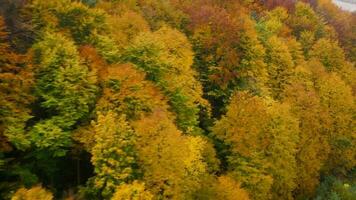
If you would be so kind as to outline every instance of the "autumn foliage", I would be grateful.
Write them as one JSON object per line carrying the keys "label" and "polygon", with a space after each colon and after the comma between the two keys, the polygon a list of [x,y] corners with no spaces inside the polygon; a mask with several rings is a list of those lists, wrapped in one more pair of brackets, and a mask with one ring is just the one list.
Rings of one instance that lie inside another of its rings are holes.
{"label": "autumn foliage", "polygon": [[96,200],[104,199],[121,200],[248,200],[355,199],[355,167],[356,163],[355,108],[356,81],[355,62],[355,14],[341,10],[329,0],[310,0],[296,1],[266,0],[262,1],[244,0],[58,0],[5,1],[0,6],[0,58],[0,199],[23,200],[81,199]]}

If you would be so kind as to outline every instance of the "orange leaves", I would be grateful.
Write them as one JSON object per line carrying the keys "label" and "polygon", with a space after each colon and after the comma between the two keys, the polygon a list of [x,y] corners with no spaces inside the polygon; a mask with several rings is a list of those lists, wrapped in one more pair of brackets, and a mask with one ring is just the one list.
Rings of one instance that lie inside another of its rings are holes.
{"label": "orange leaves", "polygon": [[98,53],[95,48],[92,47],[88,45],[84,46],[81,46],[79,50],[79,53],[84,62],[89,68],[92,72],[96,73],[99,79],[99,80],[103,80],[107,75],[107,65],[108,65]]}
{"label": "orange leaves", "polygon": [[115,110],[115,111],[125,113],[129,119],[138,119],[147,114],[155,110],[167,110],[168,108],[165,98],[159,90],[150,82],[145,80],[145,74],[135,69],[132,64],[124,64],[120,65],[109,66],[107,69],[107,75],[104,80],[104,85],[103,94],[97,104],[97,108],[102,111]]}
{"label": "orange leaves", "polygon": [[29,147],[28,135],[25,133],[24,129],[26,121],[31,118],[29,105],[34,101],[31,91],[34,82],[30,55],[20,55],[12,52],[7,41],[8,40],[4,22],[2,18],[0,18],[0,90],[0,126],[4,123],[4,129],[0,131],[1,136],[3,133],[13,145],[20,149],[24,149]]}

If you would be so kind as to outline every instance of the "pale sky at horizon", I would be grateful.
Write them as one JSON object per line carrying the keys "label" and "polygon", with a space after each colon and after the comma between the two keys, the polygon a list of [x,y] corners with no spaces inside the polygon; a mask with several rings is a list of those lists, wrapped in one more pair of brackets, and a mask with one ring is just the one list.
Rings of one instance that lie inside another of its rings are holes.
{"label": "pale sky at horizon", "polygon": [[356,2],[354,3],[350,3],[338,0],[333,0],[333,2],[344,10],[351,11],[351,12],[356,11]]}

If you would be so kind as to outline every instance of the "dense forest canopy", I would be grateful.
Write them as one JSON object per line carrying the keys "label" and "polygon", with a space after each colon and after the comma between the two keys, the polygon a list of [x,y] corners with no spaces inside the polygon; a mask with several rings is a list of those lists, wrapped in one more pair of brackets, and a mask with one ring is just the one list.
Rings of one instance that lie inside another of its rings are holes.
{"label": "dense forest canopy", "polygon": [[356,14],[342,10],[329,0],[88,0],[0,0],[0,200],[50,200],[54,199],[77,200],[165,200],[356,200],[356,109],[355,105],[356,85]]}

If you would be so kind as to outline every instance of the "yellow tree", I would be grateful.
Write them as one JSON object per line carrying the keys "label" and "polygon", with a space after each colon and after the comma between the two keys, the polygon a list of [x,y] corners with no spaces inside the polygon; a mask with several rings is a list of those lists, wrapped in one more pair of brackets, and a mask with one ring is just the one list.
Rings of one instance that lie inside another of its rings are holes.
{"label": "yellow tree", "polygon": [[347,53],[347,57],[352,61],[355,61],[356,57],[356,48],[354,44],[356,37],[352,30],[354,28],[356,20],[356,16],[352,13],[345,11],[341,9],[335,4],[330,0],[318,0],[317,7],[317,11],[323,15],[327,21],[329,23],[333,26],[335,30],[338,34],[338,39]]}
{"label": "yellow tree", "polygon": [[294,35],[298,38],[300,38],[302,33],[306,31],[310,31],[313,35],[315,37],[319,38],[322,36],[324,29],[324,24],[322,19],[313,9],[310,5],[310,4],[299,1],[295,4],[295,8],[294,12],[290,17],[288,21],[289,26],[292,28]]}
{"label": "yellow tree", "polygon": [[297,183],[296,181],[298,176],[297,171],[297,161],[296,157],[297,153],[297,145],[299,141],[299,126],[298,119],[291,114],[289,105],[272,102],[267,109],[270,116],[270,120],[264,131],[266,135],[268,135],[270,141],[265,151],[265,154],[270,164],[267,171],[273,176],[272,193],[272,199],[288,199],[292,200],[294,191],[297,187]]}
{"label": "yellow tree", "polygon": [[23,188],[18,189],[12,197],[11,200],[52,200],[53,198],[53,194],[40,186],[35,186],[29,189]]}
{"label": "yellow tree", "polygon": [[248,200],[250,199],[248,194],[245,190],[241,188],[241,184],[237,182],[232,178],[228,176],[221,176],[219,177],[218,177],[216,181],[218,182],[214,185],[216,185],[214,189],[216,190],[215,195],[212,199],[231,200]]}
{"label": "yellow tree", "polygon": [[131,11],[126,11],[125,13],[118,15],[111,15],[109,16],[107,21],[110,26],[110,32],[111,32],[114,39],[117,43],[120,48],[121,49],[122,49],[130,43],[137,36],[142,32],[146,32],[150,30],[149,26],[145,19],[139,14],[135,12]]}
{"label": "yellow tree", "polygon": [[330,120],[330,125],[324,127],[328,133],[328,138],[331,149],[326,169],[328,170],[332,170],[337,173],[345,174],[349,170],[356,164],[355,155],[355,129],[353,119],[355,108],[354,98],[351,87],[344,82],[336,73],[328,73],[321,67],[313,69],[315,80],[316,89],[320,97],[320,103],[323,108],[328,113]]}
{"label": "yellow tree", "polygon": [[153,195],[148,191],[145,188],[145,187],[144,183],[141,183],[137,181],[132,182],[134,183],[128,184],[123,184],[116,188],[116,191],[111,200],[151,200],[153,199]]}
{"label": "yellow tree", "polygon": [[157,110],[151,114],[145,117],[132,123],[137,136],[136,148],[138,152],[138,162],[142,169],[143,179],[146,183],[147,188],[158,198],[169,199],[189,199],[192,194],[199,186],[201,180],[200,177],[206,173],[207,169],[202,157],[204,148],[206,142],[203,138],[190,136],[184,136],[175,126],[173,122],[164,111]]}
{"label": "yellow tree", "polygon": [[313,45],[312,49],[309,54],[310,54],[311,59],[315,59],[321,62],[324,66],[327,71],[332,72],[336,72],[340,77],[354,88],[356,88],[356,83],[355,79],[356,75],[353,64],[347,61],[343,49],[339,46],[337,41],[332,40],[323,38],[319,40]]}
{"label": "yellow tree", "polygon": [[290,76],[292,75],[294,66],[293,59],[286,44],[279,38],[275,36],[273,36],[267,40],[266,45],[266,56],[265,63],[266,61],[269,76],[268,85],[270,89],[272,97],[276,99],[281,99],[282,97],[284,88],[289,84]]}
{"label": "yellow tree", "polygon": [[292,193],[296,186],[295,180],[297,175],[296,162],[295,158],[297,150],[298,134],[299,133],[297,120],[290,114],[288,105],[282,104],[243,92],[237,92],[232,98],[226,113],[215,125],[213,129],[214,134],[226,144],[230,147],[231,154],[228,158],[228,167],[231,175],[241,182],[242,186],[248,190],[252,198],[257,199],[278,199],[283,198],[288,199],[292,199]]}
{"label": "yellow tree", "polygon": [[267,173],[267,169],[270,165],[266,159],[262,154],[263,150],[268,146],[268,135],[264,134],[263,128],[267,126],[269,119],[265,102],[260,98],[244,92],[238,92],[232,97],[225,116],[222,117],[214,126],[213,131],[217,138],[223,140],[225,144],[229,145],[232,153],[228,158],[228,168],[231,172],[232,176],[242,183],[242,186],[248,190],[252,198],[257,199],[269,199],[271,194],[271,188],[273,180],[272,176]]}
{"label": "yellow tree", "polygon": [[[291,85],[286,88],[284,102],[288,103],[291,107],[291,111],[294,116],[299,119],[299,140],[297,144],[297,152],[296,156],[297,166],[297,177],[296,182],[298,186],[296,189],[298,195],[304,198],[312,195],[319,183],[320,171],[326,160],[330,149],[327,137],[327,133],[324,127],[329,125],[329,118],[327,114],[320,104],[320,100],[319,96],[315,90],[311,71],[310,71],[308,66],[300,66],[295,69],[295,71],[291,81]],[[319,62],[309,62],[308,65],[312,68],[320,66]]]}
{"label": "yellow tree", "polygon": [[[214,154],[206,143],[208,142],[201,137],[185,136],[178,130],[174,124],[175,115],[169,112],[169,107],[166,99],[153,83],[145,79],[145,73],[136,69],[133,64],[123,64],[107,66],[103,80],[103,93],[96,106],[97,110],[106,115],[110,113],[117,115],[125,114],[129,123],[133,126],[135,133],[135,151],[137,151],[137,166],[139,166],[143,181],[146,183],[146,187],[156,196],[168,198],[179,199],[190,196],[198,187],[201,181],[199,177],[204,176],[207,172],[207,166],[203,160],[210,159],[209,162],[214,162]],[[83,142],[87,149],[93,149],[97,146],[96,137],[97,134],[90,134],[90,127],[78,131],[77,140]],[[110,176],[109,172],[105,172],[109,178]],[[94,136],[94,141],[90,138]]]}
{"label": "yellow tree", "polygon": [[134,145],[135,139],[134,133],[129,126],[124,116],[119,116],[112,112],[108,112],[107,114],[103,115],[99,113],[97,121],[94,124],[94,134],[95,144],[91,150],[92,157],[91,160],[94,166],[94,187],[100,191],[102,196],[109,197],[113,194],[117,186],[133,179],[137,173],[136,166]]}

